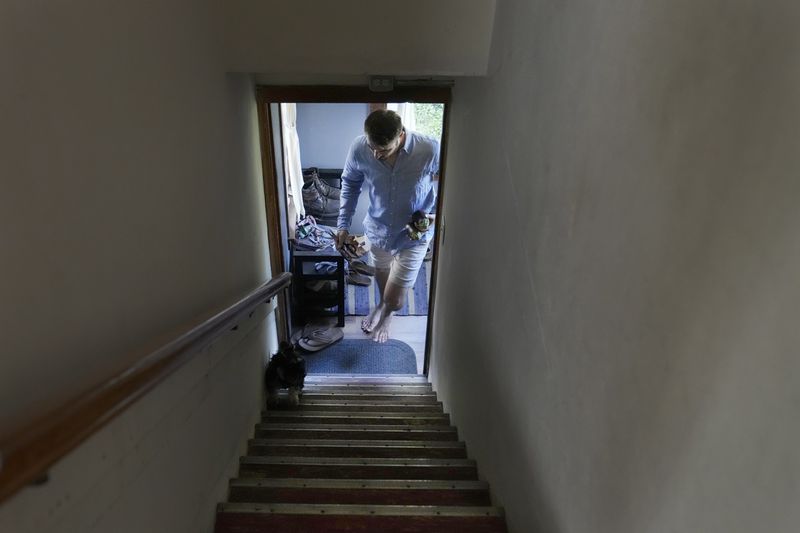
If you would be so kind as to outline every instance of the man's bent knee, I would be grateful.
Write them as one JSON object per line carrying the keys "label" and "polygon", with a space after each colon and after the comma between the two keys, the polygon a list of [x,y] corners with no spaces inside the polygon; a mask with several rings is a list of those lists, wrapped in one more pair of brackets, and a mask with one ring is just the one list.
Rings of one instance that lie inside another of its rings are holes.
{"label": "man's bent knee", "polygon": [[385,299],[385,305],[390,311],[395,312],[402,308],[403,301],[401,297],[397,297],[395,298]]}
{"label": "man's bent knee", "polygon": [[383,296],[384,303],[390,311],[397,311],[403,306],[403,297],[406,290],[402,287],[395,284],[390,281],[387,286]]}

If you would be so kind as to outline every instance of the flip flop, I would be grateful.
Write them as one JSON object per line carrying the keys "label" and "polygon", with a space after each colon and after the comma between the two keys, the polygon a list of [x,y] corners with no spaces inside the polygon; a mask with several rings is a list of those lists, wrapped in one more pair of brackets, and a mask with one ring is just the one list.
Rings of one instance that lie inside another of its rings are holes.
{"label": "flip flop", "polygon": [[337,321],[333,316],[329,318],[323,318],[315,320],[306,324],[303,328],[301,337],[307,337],[314,333],[314,332],[331,329]]}
{"label": "flip flop", "polygon": [[326,332],[316,332],[313,336],[301,338],[298,343],[302,348],[310,352],[316,352],[342,339],[344,335],[342,330],[339,328],[335,328]]}
{"label": "flip flop", "polygon": [[321,318],[308,323],[303,327],[299,329],[292,335],[290,339],[293,344],[297,344],[300,339],[307,337],[316,331],[321,330],[326,330],[332,328],[336,323],[335,317],[330,317],[328,318]]}
{"label": "flip flop", "polygon": [[304,338],[312,342],[312,344],[317,343],[326,345],[341,339],[343,336],[343,332],[341,328],[329,328],[331,329],[315,330]]}

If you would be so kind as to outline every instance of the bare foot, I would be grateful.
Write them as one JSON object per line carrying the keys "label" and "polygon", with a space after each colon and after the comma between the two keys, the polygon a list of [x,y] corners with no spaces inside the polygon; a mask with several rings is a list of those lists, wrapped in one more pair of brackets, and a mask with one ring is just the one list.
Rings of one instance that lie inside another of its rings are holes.
{"label": "bare foot", "polygon": [[362,330],[365,334],[370,335],[378,324],[380,320],[381,313],[383,309],[383,304],[380,304],[366,317],[362,320],[361,327]]}
{"label": "bare foot", "polygon": [[375,342],[381,343],[385,343],[389,338],[389,330],[392,317],[392,312],[387,315],[382,317],[379,323],[375,327],[373,332],[372,337]]}

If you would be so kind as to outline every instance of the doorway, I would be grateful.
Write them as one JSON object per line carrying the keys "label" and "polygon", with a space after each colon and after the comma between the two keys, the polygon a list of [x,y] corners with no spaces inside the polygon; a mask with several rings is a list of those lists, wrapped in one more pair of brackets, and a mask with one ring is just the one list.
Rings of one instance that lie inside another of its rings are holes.
{"label": "doorway", "polygon": [[[360,327],[361,322],[379,300],[379,291],[368,270],[352,269],[362,260],[370,267],[369,252],[352,263],[337,266],[336,251],[318,238],[335,229],[342,170],[350,143],[363,132],[364,119],[374,109],[389,108],[400,114],[406,128],[440,141],[440,164],[434,213],[440,213],[444,193],[448,106],[450,101],[450,87],[403,87],[390,92],[374,93],[363,87],[260,86],[257,94],[271,266],[273,272],[290,271],[295,275],[293,295],[282,297],[277,310],[280,338],[296,340],[304,325],[330,314],[329,322],[342,330],[345,339],[367,339]],[[409,345],[415,351],[416,373],[427,374],[430,356],[430,334],[433,315],[441,221],[437,219],[423,265],[401,308],[392,320],[390,339]],[[369,247],[362,224],[369,202],[365,185],[349,231]],[[318,275],[321,269],[331,269],[328,279]],[[327,303],[315,296],[323,292],[331,297]],[[323,246],[322,251],[306,252],[316,246]],[[308,257],[318,253],[325,257]]]}

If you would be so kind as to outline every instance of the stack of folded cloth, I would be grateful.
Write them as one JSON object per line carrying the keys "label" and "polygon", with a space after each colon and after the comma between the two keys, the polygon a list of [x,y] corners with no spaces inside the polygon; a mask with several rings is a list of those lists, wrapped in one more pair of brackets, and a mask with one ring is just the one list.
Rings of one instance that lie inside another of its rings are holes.
{"label": "stack of folded cloth", "polygon": [[334,326],[335,322],[329,319],[314,321],[307,324],[292,337],[292,341],[305,350],[311,352],[316,352],[342,339],[343,337],[343,329]]}
{"label": "stack of folded cloth", "polygon": [[372,281],[370,277],[375,275],[375,268],[362,260],[354,260],[348,262],[347,274],[345,279],[347,283],[364,286],[370,285]]}

